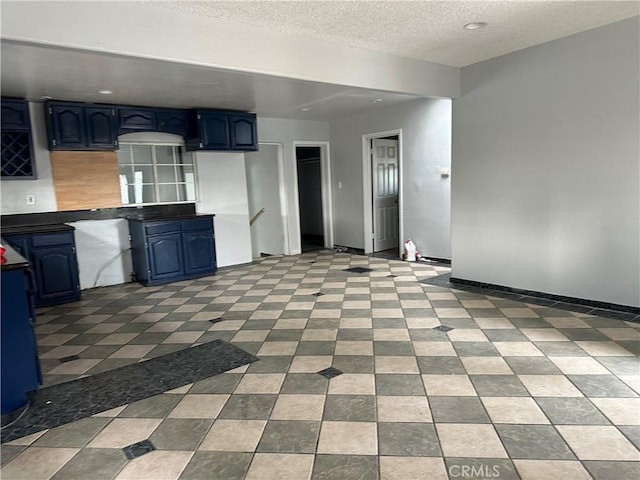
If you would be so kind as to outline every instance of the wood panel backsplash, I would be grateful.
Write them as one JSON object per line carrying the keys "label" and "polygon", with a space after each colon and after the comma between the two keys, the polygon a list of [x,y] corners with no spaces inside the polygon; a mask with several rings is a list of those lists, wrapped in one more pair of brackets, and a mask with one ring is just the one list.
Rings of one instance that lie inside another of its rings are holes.
{"label": "wood panel backsplash", "polygon": [[53,179],[57,201],[58,211],[91,209],[96,208],[108,208],[122,206],[119,179],[119,170],[117,152],[50,151]]}

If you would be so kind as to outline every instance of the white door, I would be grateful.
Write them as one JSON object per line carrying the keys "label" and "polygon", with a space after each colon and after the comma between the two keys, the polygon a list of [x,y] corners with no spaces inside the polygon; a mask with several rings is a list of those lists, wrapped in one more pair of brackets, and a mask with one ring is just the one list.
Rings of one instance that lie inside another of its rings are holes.
{"label": "white door", "polygon": [[372,182],[374,221],[374,253],[393,248],[399,248],[398,187],[399,176],[398,171],[398,140],[374,139],[372,153]]}
{"label": "white door", "polygon": [[248,196],[249,212],[250,218],[254,218],[263,208],[265,210],[255,220],[251,226],[252,252],[252,258],[258,258],[263,253],[273,255],[279,255],[284,254],[284,233],[280,202],[279,167],[279,145],[260,144],[259,151],[246,153],[245,158]]}

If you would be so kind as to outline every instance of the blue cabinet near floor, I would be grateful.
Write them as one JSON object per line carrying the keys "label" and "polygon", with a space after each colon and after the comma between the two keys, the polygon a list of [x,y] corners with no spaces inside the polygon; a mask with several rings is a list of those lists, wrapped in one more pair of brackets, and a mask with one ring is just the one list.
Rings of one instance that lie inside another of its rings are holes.
{"label": "blue cabinet near floor", "polygon": [[104,105],[83,104],[64,102],[48,102],[44,105],[46,109],[47,129],[50,150],[115,150],[117,147],[116,108]]}
{"label": "blue cabinet near floor", "polygon": [[[42,380],[34,330],[35,314],[31,300],[30,283],[28,274],[29,268],[26,259],[18,258],[14,252],[7,250],[9,262],[2,266],[1,289],[0,336],[1,342],[1,413],[6,414],[26,405],[29,393],[37,390]],[[20,262],[20,266],[15,265]]]}
{"label": "blue cabinet near floor", "polygon": [[133,218],[129,218],[129,226],[133,264],[136,280],[147,286],[167,283],[214,274],[217,269],[215,245],[215,239],[212,215],[201,215],[191,218],[182,218],[162,220],[148,220]]}
{"label": "blue cabinet near floor", "polygon": [[75,301],[79,300],[81,295],[79,281],[79,275],[73,230],[52,232],[11,235],[2,236],[5,241],[22,255],[29,260],[31,266],[35,305],[39,307]]}

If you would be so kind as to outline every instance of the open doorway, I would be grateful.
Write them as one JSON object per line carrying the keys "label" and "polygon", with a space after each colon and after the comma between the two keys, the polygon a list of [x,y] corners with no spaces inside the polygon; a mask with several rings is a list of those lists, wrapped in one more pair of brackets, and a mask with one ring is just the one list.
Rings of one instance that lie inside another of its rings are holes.
{"label": "open doorway", "polygon": [[299,209],[300,215],[301,248],[303,253],[324,248],[325,244],[322,193],[322,181],[321,148],[317,146],[297,146],[296,153]]}
{"label": "open doorway", "polygon": [[364,202],[365,244],[365,252],[386,258],[396,259],[401,257],[402,219],[402,196],[401,163],[402,152],[401,137],[401,130],[363,135]]}

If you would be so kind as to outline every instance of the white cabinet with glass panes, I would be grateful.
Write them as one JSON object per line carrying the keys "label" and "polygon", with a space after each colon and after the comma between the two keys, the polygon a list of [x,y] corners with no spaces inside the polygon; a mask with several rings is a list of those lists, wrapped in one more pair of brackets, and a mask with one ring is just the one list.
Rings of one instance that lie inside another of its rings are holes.
{"label": "white cabinet with glass panes", "polygon": [[139,205],[165,203],[196,202],[196,189],[195,168],[192,154],[184,151],[184,147],[176,144],[163,144],[129,143],[121,142],[118,154],[122,205]]}

